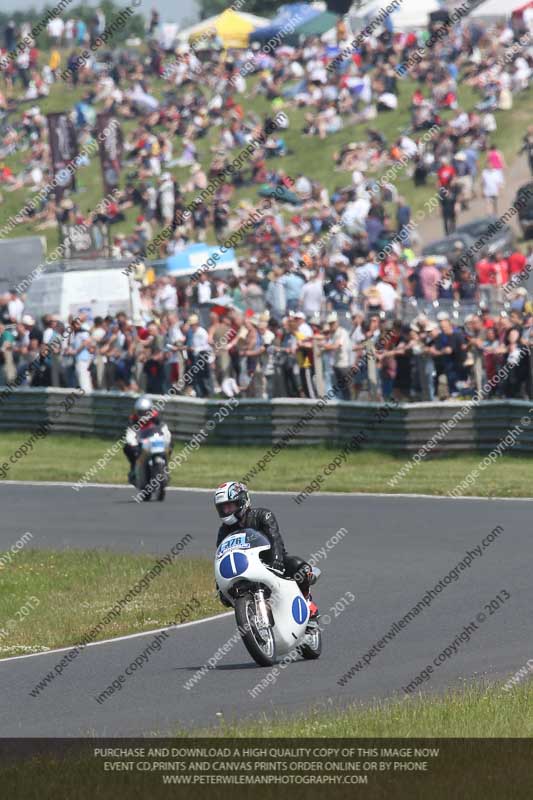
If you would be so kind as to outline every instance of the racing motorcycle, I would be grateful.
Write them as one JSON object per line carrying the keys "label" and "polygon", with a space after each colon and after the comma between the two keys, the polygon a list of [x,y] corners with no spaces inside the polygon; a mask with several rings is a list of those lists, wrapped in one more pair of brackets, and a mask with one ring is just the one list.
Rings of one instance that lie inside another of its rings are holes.
{"label": "racing motorcycle", "polygon": [[159,426],[151,426],[139,432],[138,436],[140,452],[135,465],[135,486],[139,491],[143,501],[149,501],[154,493],[158,501],[164,501],[168,480],[168,440]]}
{"label": "racing motorcycle", "polygon": [[[320,655],[322,646],[321,631],[317,621],[310,619],[309,605],[294,578],[280,576],[266,565],[260,556],[272,547],[266,536],[253,529],[245,529],[229,535],[220,543],[215,556],[215,579],[221,594],[234,608],[237,626],[246,649],[259,666],[272,666],[280,656],[299,655],[306,659],[317,659]],[[316,567],[313,571],[316,581],[321,573]]]}

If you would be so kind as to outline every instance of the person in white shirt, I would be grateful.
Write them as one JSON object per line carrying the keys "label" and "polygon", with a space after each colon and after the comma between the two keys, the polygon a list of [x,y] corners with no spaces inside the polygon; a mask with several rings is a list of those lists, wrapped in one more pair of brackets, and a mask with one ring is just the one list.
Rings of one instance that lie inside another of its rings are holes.
{"label": "person in white shirt", "polygon": [[188,337],[188,345],[191,350],[193,355],[192,376],[192,382],[193,388],[197,397],[204,398],[209,396],[211,392],[211,378],[210,363],[212,356],[212,351],[207,330],[200,326],[199,317],[195,314],[189,317],[188,322],[190,335]]}
{"label": "person in white shirt", "polygon": [[487,209],[488,213],[497,214],[498,204],[498,197],[504,182],[501,170],[488,167],[482,171],[481,178],[483,195],[486,199]]}
{"label": "person in white shirt", "polygon": [[350,368],[352,360],[352,344],[348,330],[338,325],[338,317],[336,312],[331,312],[327,318],[327,322],[330,327],[330,333],[328,338],[322,347],[326,352],[331,351],[333,354],[333,371],[335,379],[335,390],[337,397],[348,402],[351,398],[351,389]]}
{"label": "person in white shirt", "polygon": [[17,323],[21,321],[24,309],[24,304],[15,292],[10,292],[10,299],[8,303],[8,313],[11,321]]}
{"label": "person in white shirt", "polygon": [[167,277],[161,278],[161,288],[158,290],[156,302],[158,307],[164,312],[175,312],[178,306],[177,293],[176,287],[171,283],[171,279]]}
{"label": "person in white shirt", "polygon": [[176,313],[169,313],[167,316],[168,328],[165,337],[165,349],[170,353],[167,361],[168,369],[168,381],[171,385],[177,382],[182,371],[183,361],[183,347],[185,343],[185,337],[182,331]]}
{"label": "person in white shirt", "polygon": [[199,276],[198,280],[197,289],[197,301],[199,305],[202,305],[210,302],[212,298],[212,286],[210,282],[206,273],[202,272]]}
{"label": "person in white shirt", "polygon": [[390,283],[385,278],[376,284],[376,288],[380,295],[382,306],[382,310],[386,312],[390,312],[394,311],[398,300],[398,293]]}
{"label": "person in white shirt", "polygon": [[65,28],[65,24],[60,16],[57,16],[49,21],[47,28],[47,32],[52,41],[52,44],[56,46],[60,44],[63,34]]}
{"label": "person in white shirt", "polygon": [[300,295],[299,304],[303,312],[307,318],[311,318],[316,314],[320,314],[325,304],[325,298],[323,288],[323,280],[319,272],[314,271],[311,274],[309,281],[302,287]]}

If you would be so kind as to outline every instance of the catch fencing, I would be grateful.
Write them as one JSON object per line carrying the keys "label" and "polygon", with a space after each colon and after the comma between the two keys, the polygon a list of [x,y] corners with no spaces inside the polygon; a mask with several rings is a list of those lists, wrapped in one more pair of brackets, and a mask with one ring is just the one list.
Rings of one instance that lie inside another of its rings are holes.
{"label": "catch fencing", "polygon": [[[444,402],[401,404],[389,410],[377,426],[375,410],[384,407],[380,403],[330,401],[318,410],[315,415],[291,435],[288,446],[323,444],[337,446],[351,439],[357,432],[369,432],[361,448],[403,452],[417,452],[463,405],[457,402]],[[0,431],[31,431],[51,419],[55,419],[49,435],[72,434],[118,439],[124,431],[137,394],[97,391],[80,398],[67,414],[54,418],[54,413],[71,389],[24,388],[13,391],[3,399],[0,417]],[[268,446],[274,444],[299,423],[303,416],[317,405],[313,400],[280,398],[271,401],[248,399],[240,399],[236,408],[224,419],[216,424],[209,434],[209,442],[226,446],[251,444]],[[484,401],[472,408],[435,446],[433,452],[438,453],[493,449],[512,427],[518,424],[531,405],[527,400],[503,400]],[[167,400],[161,413],[176,441],[189,441],[213,416],[223,401],[181,397],[174,397]],[[533,452],[533,426],[523,431],[513,449],[517,452]]]}

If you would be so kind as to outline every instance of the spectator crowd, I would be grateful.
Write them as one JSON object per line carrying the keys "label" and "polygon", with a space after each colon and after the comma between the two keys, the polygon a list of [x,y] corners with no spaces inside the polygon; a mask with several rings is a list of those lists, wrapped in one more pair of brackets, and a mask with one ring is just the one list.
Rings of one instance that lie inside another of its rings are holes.
{"label": "spectator crowd", "polygon": [[[68,81],[84,94],[71,113],[81,146],[94,136],[96,106],[128,124],[123,144],[124,187],[94,222],[114,226],[135,208],[134,231],[111,235],[111,257],[123,260],[142,259],[134,274],[141,298],[138,318],[124,313],[91,319],[83,312],[75,322],[50,313],[35,321],[15,291],[0,297],[0,384],[14,381],[36,364],[24,382],[36,385],[164,393],[196,363],[193,382],[182,390],[196,396],[315,397],[333,388],[340,399],[409,400],[469,396],[504,364],[512,368],[494,394],[512,397],[531,396],[530,337],[533,309],[526,287],[533,251],[518,247],[511,229],[480,248],[469,248],[460,234],[465,212],[479,195],[493,221],[506,210],[500,202],[508,168],[495,140],[498,112],[511,114],[516,97],[531,90],[533,47],[528,30],[463,22],[425,50],[420,34],[395,32],[391,23],[371,35],[334,69],[327,69],[337,50],[316,37],[266,53],[253,44],[247,51],[225,51],[214,33],[198,48],[181,43],[170,51],[157,42],[157,18],[149,23],[148,48],[100,49],[80,62],[80,49],[103,31],[106,22],[99,11],[89,29],[70,20],[50,34],[53,44],[48,64],[30,49],[0,73],[0,111],[3,116],[0,158],[20,149],[24,166],[17,172],[0,162],[0,192],[40,190],[51,180],[46,120],[37,103],[68,67]],[[170,232],[158,246],[161,260],[213,237],[219,245],[239,233],[257,204],[257,195],[272,201],[240,238],[237,273],[204,268],[191,280],[156,274],[142,257],[161,227]],[[292,153],[287,133],[299,125],[300,146],[347,132],[329,167],[339,178],[334,190],[313,176],[313,164],[291,176],[282,166]],[[437,253],[421,256],[420,216],[394,184],[397,177],[408,178],[414,191],[425,186],[435,190],[424,214],[440,208],[443,235],[458,236]],[[73,193],[57,204],[51,191],[33,213],[36,230],[61,223],[85,221]],[[408,102],[410,124],[388,140],[374,120],[396,110],[407,79],[414,81]],[[215,178],[257,137],[242,167],[220,184]],[[459,104],[458,82],[469,85],[479,101],[469,111]],[[533,176],[533,127],[523,129],[522,148]],[[267,100],[270,111],[262,115],[247,109],[246,98]],[[189,193],[209,195],[185,216]],[[4,36],[6,51],[19,35],[9,26]],[[349,42],[349,32],[339,23],[339,43]],[[284,124],[270,124],[280,109],[286,111]],[[244,189],[256,195],[252,201],[241,199]],[[54,339],[61,342],[60,353],[49,346]]]}

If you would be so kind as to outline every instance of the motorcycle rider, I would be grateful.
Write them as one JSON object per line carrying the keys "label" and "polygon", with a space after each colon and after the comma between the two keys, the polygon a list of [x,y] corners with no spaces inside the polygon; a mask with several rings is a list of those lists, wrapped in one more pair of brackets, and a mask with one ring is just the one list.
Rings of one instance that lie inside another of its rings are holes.
{"label": "motorcycle rider", "polygon": [[126,443],[123,450],[130,464],[130,470],[128,474],[128,482],[135,485],[135,465],[141,451],[138,434],[139,431],[145,431],[151,427],[158,428],[164,436],[167,449],[170,449],[171,437],[170,430],[166,424],[161,422],[159,411],[154,407],[153,402],[146,394],[137,399],[134,405],[134,411],[129,417],[129,424],[125,435]]}
{"label": "motorcycle rider", "polygon": [[[313,601],[309,592],[310,586],[315,582],[312,567],[300,557],[287,554],[277,521],[273,513],[265,508],[252,508],[249,494],[246,486],[241,482],[230,481],[219,485],[215,492],[214,502],[219,517],[222,523],[218,532],[216,546],[218,547],[225,537],[238,530],[251,528],[265,535],[271,544],[271,548],[266,554],[264,559],[271,569],[279,574],[294,578],[303,594],[309,603],[310,619],[318,619],[318,608]],[[225,600],[219,592],[219,598],[224,605],[232,605]]]}

